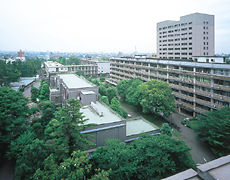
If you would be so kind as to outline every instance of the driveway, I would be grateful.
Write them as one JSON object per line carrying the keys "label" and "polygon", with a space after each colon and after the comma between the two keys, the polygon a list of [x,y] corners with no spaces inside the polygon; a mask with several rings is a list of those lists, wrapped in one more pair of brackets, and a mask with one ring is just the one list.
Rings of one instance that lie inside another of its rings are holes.
{"label": "driveway", "polygon": [[187,145],[193,149],[190,152],[191,155],[195,163],[204,163],[215,159],[215,157],[209,149],[206,144],[199,140],[199,139],[195,133],[192,129],[185,126],[181,124],[181,120],[182,120],[187,117],[186,116],[176,113],[172,113],[172,114],[169,118],[171,121],[179,127],[181,131],[180,132],[181,136],[180,139],[184,140]]}

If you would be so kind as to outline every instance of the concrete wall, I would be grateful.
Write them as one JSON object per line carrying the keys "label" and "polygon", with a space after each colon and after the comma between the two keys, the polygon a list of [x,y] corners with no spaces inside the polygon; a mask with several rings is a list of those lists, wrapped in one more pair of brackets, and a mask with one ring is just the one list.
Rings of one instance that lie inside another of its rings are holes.
{"label": "concrete wall", "polygon": [[119,139],[122,141],[124,141],[126,138],[126,123],[125,121],[121,121],[119,122],[111,123],[107,124],[99,125],[87,128],[86,130],[81,132],[82,134],[86,134],[91,135],[90,139],[94,144],[95,142],[95,147],[97,147],[105,145],[106,140],[109,139]]}
{"label": "concrete wall", "polygon": [[88,105],[92,104],[90,103],[92,102],[96,103],[97,98],[97,94],[83,94],[81,91],[80,96],[80,101],[83,106]]}

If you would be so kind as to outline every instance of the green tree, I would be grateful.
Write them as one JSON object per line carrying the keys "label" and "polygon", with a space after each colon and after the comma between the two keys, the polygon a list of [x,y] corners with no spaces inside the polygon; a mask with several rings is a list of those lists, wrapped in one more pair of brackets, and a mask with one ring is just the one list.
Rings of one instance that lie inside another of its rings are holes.
{"label": "green tree", "polygon": [[114,97],[111,102],[110,107],[115,111],[122,116],[122,117],[127,118],[128,114],[121,106],[119,100],[115,97]]}
{"label": "green tree", "polygon": [[104,84],[100,84],[99,87],[99,92],[102,96],[106,96],[106,95],[107,91],[106,93],[107,89],[106,86]]}
{"label": "green tree", "polygon": [[79,149],[84,149],[87,145],[91,144],[88,139],[88,136],[79,132],[83,131],[87,126],[83,124],[86,120],[80,111],[80,105],[79,100],[73,99],[68,99],[67,104],[60,108],[55,113],[55,118],[50,121],[46,127],[45,131],[46,139],[46,143],[50,150],[53,152],[55,156],[59,161],[65,159],[66,157],[70,156],[73,151]]}
{"label": "green tree", "polygon": [[102,82],[106,81],[105,80],[104,74],[100,73],[100,81]]}
{"label": "green tree", "polygon": [[116,89],[117,87],[117,91],[122,100],[127,100],[125,99],[126,97],[127,91],[130,85],[130,82],[132,81],[128,80],[121,80],[120,82],[119,80],[119,84],[118,82]]}
{"label": "green tree", "polygon": [[160,129],[161,133],[164,134],[165,134],[171,137],[172,135],[172,129],[169,125],[168,123],[163,123],[162,127]]}
{"label": "green tree", "polygon": [[207,143],[210,147],[213,153],[217,155],[217,156],[221,156],[226,155],[230,153],[230,108],[226,107],[223,108],[215,111],[211,111],[206,113],[206,116],[200,116],[198,121],[197,122],[197,127],[195,128],[195,132],[197,133],[201,140]]}
{"label": "green tree", "polygon": [[106,145],[102,147],[97,148],[93,155],[93,159],[96,165],[100,168],[105,170],[112,169],[110,176],[111,179],[149,179],[155,179],[157,180],[174,174],[181,171],[185,170],[189,168],[195,168],[195,164],[192,159],[189,153],[190,148],[182,141],[177,139],[174,139],[166,135],[162,135],[152,136],[147,134],[127,145],[116,140],[111,140],[107,141]]}
{"label": "green tree", "polygon": [[29,110],[27,106],[27,99],[23,96],[21,92],[17,92],[9,88],[5,87],[0,87],[0,148],[1,154],[2,156],[7,149],[11,141],[15,140],[18,136],[22,134],[26,128],[27,120],[27,114]]}
{"label": "green tree", "polygon": [[111,87],[106,90],[106,94],[110,103],[111,103],[111,100],[118,95],[117,94],[116,88]]}
{"label": "green tree", "polygon": [[150,80],[152,81],[145,82],[138,87],[138,91],[140,92],[141,98],[140,105],[141,103],[142,108],[144,113],[150,113],[148,112],[159,114],[163,113],[163,116],[169,116],[170,112],[174,111],[175,107],[174,96],[171,92],[173,91],[171,89],[166,82],[155,80]]}
{"label": "green tree", "polygon": [[33,86],[31,88],[31,101],[37,103],[37,99],[39,96],[39,89],[38,89]]}
{"label": "green tree", "polygon": [[33,133],[29,131],[26,131],[25,133],[20,136],[14,141],[11,143],[10,150],[10,157],[16,159],[16,162],[14,178],[17,180],[18,179],[30,179],[38,168],[42,167],[43,160],[46,158],[47,154],[47,149],[43,140],[36,139]]}
{"label": "green tree", "polygon": [[95,164],[95,166],[100,168],[101,169],[107,170],[112,169],[109,179],[115,179],[113,180],[120,179],[118,180],[127,179],[133,179],[130,177],[134,177],[134,175],[136,168],[134,162],[135,158],[131,152],[131,151],[128,146],[128,145],[125,144],[120,142],[120,140],[116,139],[108,139],[105,146],[98,147],[96,151],[93,154],[93,161]]}
{"label": "green tree", "polygon": [[140,103],[140,91],[138,91],[138,87],[143,83],[140,79],[135,78],[131,80],[130,79],[130,83],[126,93],[126,101],[134,105],[139,105]]}
{"label": "green tree", "polygon": [[36,172],[33,177],[35,179],[42,180],[46,180],[67,179],[75,179],[82,180],[86,179],[99,180],[108,180],[109,172],[109,171],[98,170],[94,175],[90,178],[91,175],[93,170],[89,160],[88,153],[81,151],[77,150],[79,151],[74,151],[69,158],[65,159],[64,161],[59,164],[56,163],[53,154],[52,154],[47,158],[45,159],[44,164],[44,168],[42,169],[39,168]]}
{"label": "green tree", "polygon": [[42,81],[41,83],[39,95],[39,99],[40,101],[44,101],[49,100],[50,90],[49,89],[49,85],[46,81]]}
{"label": "green tree", "polygon": [[102,96],[100,99],[101,101],[108,105],[109,105],[109,102],[107,96]]}

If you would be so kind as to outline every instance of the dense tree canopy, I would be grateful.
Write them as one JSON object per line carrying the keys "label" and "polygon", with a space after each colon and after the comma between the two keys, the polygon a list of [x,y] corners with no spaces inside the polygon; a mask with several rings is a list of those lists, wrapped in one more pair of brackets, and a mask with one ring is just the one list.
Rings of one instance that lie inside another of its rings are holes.
{"label": "dense tree canopy", "polygon": [[19,135],[23,133],[26,128],[27,120],[27,115],[29,111],[28,107],[27,106],[27,100],[23,95],[21,92],[17,92],[9,88],[5,87],[0,87],[0,144],[1,156],[7,148],[11,141],[16,139]]}
{"label": "dense tree canopy", "polygon": [[152,80],[142,84],[138,87],[138,91],[140,92],[141,99],[140,103],[143,109],[143,112],[147,113],[150,112],[158,114],[162,114],[167,117],[168,115],[169,117],[170,112],[174,111],[175,107],[174,96],[171,92],[173,91],[171,89],[166,82],[156,80]]}
{"label": "dense tree canopy", "polygon": [[79,151],[74,151],[69,158],[65,159],[64,161],[59,164],[56,163],[53,154],[52,154],[47,158],[45,159],[44,164],[44,168],[42,169],[39,168],[36,172],[33,177],[35,179],[42,180],[46,180],[67,179],[73,179],[82,180],[86,179],[97,180],[108,180],[109,172],[109,171],[100,170],[93,175],[93,171],[92,166],[90,163],[88,154],[85,152],[78,150]]}
{"label": "dense tree canopy", "polygon": [[16,61],[11,63],[7,63],[3,61],[0,61],[0,83],[1,87],[3,85],[8,86],[10,82],[12,82],[17,81],[19,77],[32,77],[36,75],[40,70],[41,66],[41,60],[39,59],[29,59],[24,62],[20,61]]}
{"label": "dense tree canopy", "polygon": [[134,105],[139,105],[140,103],[141,98],[140,93],[140,91],[138,91],[138,87],[143,83],[140,79],[134,78],[135,79],[131,79],[129,83],[129,86],[126,92],[126,101]]}
{"label": "dense tree canopy", "polygon": [[36,103],[37,101],[38,96],[39,98],[39,89],[38,89],[33,86],[31,88],[31,101]]}
{"label": "dense tree canopy", "polygon": [[50,92],[49,88],[49,84],[44,80],[42,80],[41,83],[39,94],[39,101],[45,101],[49,100]]}
{"label": "dense tree canopy", "polygon": [[122,100],[125,100],[126,98],[127,91],[129,87],[130,83],[130,81],[128,80],[121,80],[117,85],[117,91]]}
{"label": "dense tree canopy", "polygon": [[209,144],[211,148],[211,149],[216,155],[221,156],[226,155],[230,153],[230,108],[225,107],[223,108],[215,111],[211,111],[206,113],[206,116],[200,116],[198,121],[197,122],[197,126],[195,129],[198,135],[201,139],[203,141]]}
{"label": "dense tree canopy", "polygon": [[122,116],[122,117],[127,118],[128,114],[121,106],[119,100],[115,97],[114,97],[111,102],[110,107],[116,112]]}
{"label": "dense tree canopy", "polygon": [[79,149],[84,149],[85,145],[91,144],[88,140],[87,135],[79,133],[86,128],[86,124],[85,126],[84,123],[86,120],[80,112],[80,106],[81,108],[79,101],[75,99],[68,99],[67,104],[60,108],[55,113],[55,118],[50,121],[46,127],[45,132],[47,146],[49,146],[51,151],[52,152],[53,152],[55,156],[58,160],[62,160],[69,156],[74,150]]}
{"label": "dense tree canopy", "polygon": [[106,93],[107,96],[110,103],[111,103],[111,100],[115,97],[117,96],[117,92],[116,88],[112,87],[108,87],[110,88],[107,88]]}
{"label": "dense tree canopy", "polygon": [[107,170],[111,168],[112,170],[110,177],[112,179],[160,179],[171,175],[189,168],[195,168],[195,164],[192,159],[189,153],[190,148],[186,146],[184,142],[180,140],[172,138],[166,135],[150,136],[152,135],[145,135],[140,139],[136,140],[130,144],[126,145],[123,143],[121,143],[117,140],[109,140],[106,145],[97,149],[93,155],[93,159],[99,168]]}

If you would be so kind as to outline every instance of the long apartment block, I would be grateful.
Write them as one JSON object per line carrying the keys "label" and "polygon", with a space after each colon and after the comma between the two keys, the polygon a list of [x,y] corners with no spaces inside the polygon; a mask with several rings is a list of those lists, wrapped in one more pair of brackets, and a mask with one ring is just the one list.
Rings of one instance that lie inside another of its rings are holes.
{"label": "long apartment block", "polygon": [[192,56],[214,56],[215,47],[214,38],[215,33],[214,30],[214,15],[203,14],[199,13],[195,13],[180,17],[180,21],[175,21],[169,20],[157,23],[157,57],[165,59],[192,59]]}
{"label": "long apartment block", "polygon": [[175,96],[175,100],[178,108],[177,110],[182,113],[187,114],[194,117],[200,114],[204,114],[207,110],[208,111],[220,108],[224,106],[230,106],[230,64],[227,64],[223,61],[222,63],[218,63],[211,61],[209,63],[203,62],[196,62],[189,60],[184,61],[180,60],[171,60],[155,58],[150,58],[124,57],[120,57],[116,58],[110,58],[111,66],[110,82],[115,85],[121,80],[126,79],[139,78],[143,81],[149,81],[153,79],[161,80],[167,82],[172,89]]}

